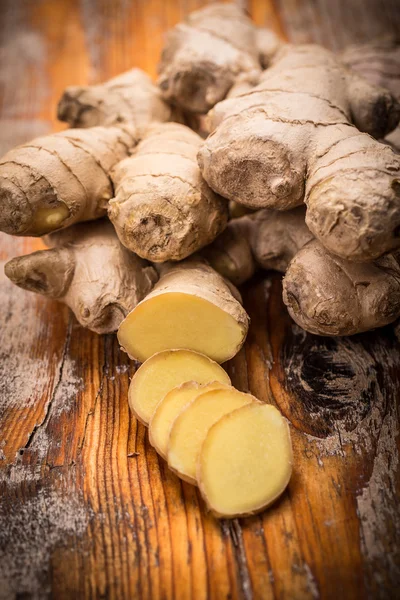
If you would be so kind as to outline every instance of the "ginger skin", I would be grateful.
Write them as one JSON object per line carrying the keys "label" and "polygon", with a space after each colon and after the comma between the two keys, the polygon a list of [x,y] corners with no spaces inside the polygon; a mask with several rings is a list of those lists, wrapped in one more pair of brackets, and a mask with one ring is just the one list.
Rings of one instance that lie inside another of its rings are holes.
{"label": "ginger skin", "polygon": [[32,236],[41,236],[82,221],[97,219],[106,214],[108,202],[113,195],[113,188],[110,178],[110,171],[115,164],[127,157],[132,147],[138,142],[134,128],[100,127],[88,129],[72,129],[35,139],[8,152],[0,161],[0,230],[13,235]]}
{"label": "ginger skin", "polygon": [[124,318],[151,290],[158,278],[157,273],[153,267],[124,248],[120,243],[110,223],[104,219],[88,224],[80,224],[56,233],[49,237],[48,243],[55,247],[12,259],[5,266],[5,273],[10,280],[21,288],[54,298],[66,304],[73,312],[81,325],[97,333],[110,333],[116,331]]}
{"label": "ginger skin", "polygon": [[169,31],[159,66],[159,86],[165,98],[174,104],[192,113],[205,113],[217,103],[224,98],[238,76],[243,73],[257,72],[261,70],[260,60],[264,61],[266,48],[270,49],[277,41],[261,34],[258,38],[257,28],[239,7],[233,4],[216,3],[190,14],[185,22],[178,25]]}
{"label": "ginger skin", "polygon": [[125,123],[133,124],[140,128],[146,127],[153,122],[160,122],[182,120],[177,110],[171,107],[163,100],[159,89],[145,72],[136,67],[111,79],[99,85],[83,86],[71,86],[66,88],[58,104],[57,115],[60,120],[68,123],[70,127],[78,127],[83,128],[101,125],[107,126]]}
{"label": "ginger skin", "polygon": [[393,151],[369,136],[382,137],[397,126],[400,114],[399,104],[387,90],[372,85],[347,68],[329,51],[313,45],[296,46],[286,45],[279,50],[268,69],[261,76],[259,85],[247,92],[217,104],[209,115],[210,127],[213,132],[203,144],[198,156],[201,172],[211,188],[225,197],[252,208],[265,207],[286,210],[307,203],[307,224],[312,232],[329,251],[349,260],[370,261],[400,246],[400,182],[400,160]]}
{"label": "ginger skin", "polygon": [[196,156],[202,141],[200,137],[186,126],[174,123],[166,123],[150,127],[147,134],[138,146],[133,156],[119,163],[111,174],[116,190],[115,198],[111,200],[108,213],[122,243],[140,256],[153,262],[162,262],[170,260],[182,260],[213,241],[226,225],[228,218],[228,202],[214,193],[202,179],[197,163]]}

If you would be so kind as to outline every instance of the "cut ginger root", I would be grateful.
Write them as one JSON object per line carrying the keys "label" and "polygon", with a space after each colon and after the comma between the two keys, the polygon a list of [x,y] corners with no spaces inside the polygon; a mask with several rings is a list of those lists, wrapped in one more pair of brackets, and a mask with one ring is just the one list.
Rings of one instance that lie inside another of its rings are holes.
{"label": "cut ginger root", "polygon": [[[120,325],[118,336],[121,347],[133,358],[143,362],[158,352],[171,349],[183,348],[204,354],[219,363],[223,363],[237,354],[243,344],[247,334],[249,319],[241,304],[239,292],[209,266],[199,260],[191,259],[175,265],[163,267],[166,271],[149,295],[136,306]],[[185,381],[193,379],[199,381],[196,377],[188,377]]]}
{"label": "cut ginger root", "polygon": [[169,391],[158,405],[149,425],[149,438],[152,445],[163,458],[167,459],[168,442],[171,429],[175,420],[183,409],[198,396],[212,390],[230,387],[220,382],[214,382],[201,385],[193,381],[189,381]]}
{"label": "cut ginger root", "polygon": [[227,389],[213,390],[197,396],[176,418],[172,426],[169,438],[167,457],[169,467],[181,478],[195,485],[197,484],[196,473],[197,463],[202,444],[210,427],[225,415],[252,402],[259,402],[252,395],[240,392],[232,387]]}
{"label": "cut ginger root", "polygon": [[274,406],[253,402],[224,416],[210,428],[202,446],[197,467],[197,480],[202,495],[213,514],[218,517],[233,517],[250,515],[261,511],[277,499],[285,489],[290,479],[292,471],[292,450],[289,429],[286,421]]}
{"label": "cut ginger root", "polygon": [[188,381],[193,381],[202,384],[218,381],[230,386],[230,378],[223,368],[206,356],[187,350],[173,349],[157,353],[147,360],[136,372],[129,387],[129,404],[132,411],[139,420],[146,425],[150,423],[157,406],[164,396],[174,388]]}

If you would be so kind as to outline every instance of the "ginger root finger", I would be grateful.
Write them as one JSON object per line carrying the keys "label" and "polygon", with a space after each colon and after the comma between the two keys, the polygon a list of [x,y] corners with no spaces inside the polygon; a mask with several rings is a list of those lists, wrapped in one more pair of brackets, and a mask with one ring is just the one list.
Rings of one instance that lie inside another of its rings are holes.
{"label": "ginger root finger", "polygon": [[126,250],[120,243],[110,223],[104,219],[92,223],[76,225],[65,231],[53,234],[50,241],[55,247],[12,259],[5,266],[5,273],[10,280],[21,288],[60,300],[70,307],[81,325],[97,333],[108,333],[116,331],[124,318],[152,288],[158,277],[156,270],[143,260]]}
{"label": "ginger root finger", "polygon": [[167,459],[168,442],[171,429],[175,419],[186,405],[187,405],[199,395],[214,389],[219,389],[230,386],[219,382],[214,382],[201,385],[193,381],[189,381],[173,389],[165,395],[163,399],[158,404],[149,425],[149,439],[151,444],[164,459]]}
{"label": "ginger root finger", "polygon": [[370,263],[353,263],[328,253],[316,239],[306,245],[296,255],[290,264],[283,282],[283,298],[291,316],[302,328],[314,334],[336,336],[351,335],[386,325],[400,317],[400,253],[384,256]]}
{"label": "ginger root finger", "polygon": [[257,266],[252,253],[248,235],[247,219],[240,217],[229,222],[226,228],[214,241],[214,242],[202,250],[201,254],[214,269],[221,275],[237,286],[242,284],[252,277],[256,270]]}
{"label": "ginger root finger", "polygon": [[341,52],[340,57],[343,62],[369,81],[375,85],[384,87],[391,91],[398,98],[400,98],[400,41],[389,36],[375,39],[365,43],[355,44],[348,46]]}
{"label": "ginger root finger", "polygon": [[134,68],[111,79],[101,84],[86,86],[71,86],[66,88],[58,104],[57,115],[60,120],[68,123],[70,127],[79,127],[83,128],[101,125],[107,126],[125,123],[130,123],[142,128],[156,121],[162,122],[180,119],[177,111],[166,103],[161,96],[161,92],[146,73],[138,68]]}
{"label": "ginger root finger", "polygon": [[129,389],[129,405],[136,417],[145,425],[149,424],[159,403],[171,390],[188,381],[194,381],[200,384],[204,384],[218,381],[226,385],[230,385],[229,377],[222,367],[204,355],[184,349],[175,349],[156,353],[142,364],[133,377]]}
{"label": "ginger root finger", "polygon": [[252,402],[259,402],[252,395],[240,392],[232,387],[226,389],[214,390],[202,393],[192,400],[181,412],[176,418],[171,429],[168,442],[167,455],[168,465],[179,477],[196,486],[197,464],[201,448],[210,427],[222,417],[232,411]]}
{"label": "ginger root finger", "polygon": [[240,74],[260,70],[260,54],[264,55],[266,44],[257,38],[257,29],[242,9],[233,4],[216,3],[190,14],[185,23],[181,23],[168,32],[166,42],[159,67],[159,85],[165,98],[175,104],[190,112],[205,113],[216,103],[224,98]]}
{"label": "ginger root finger", "polygon": [[[370,41],[366,43],[356,44],[347,47],[340,55],[343,62],[373,84],[387,88],[399,101],[400,97],[400,40],[389,36]],[[400,154],[400,125],[395,130],[388,135],[385,140],[396,151]]]}
{"label": "ginger root finger", "polygon": [[305,207],[301,206],[289,211],[282,212],[268,209],[264,209],[246,217],[249,240],[254,259],[259,266],[266,270],[275,270],[281,272],[285,272],[294,255],[307,243],[314,238],[305,222]]}
{"label": "ginger root finger", "polygon": [[304,220],[304,206],[285,212],[264,209],[229,222],[226,229],[212,245],[205,249],[203,253],[213,268],[236,284],[243,283],[251,273],[249,266],[286,272],[283,282],[283,299],[293,320],[305,330],[318,335],[351,335],[386,325],[400,317],[400,259],[399,252],[386,255],[370,263],[357,263],[342,259],[330,253],[313,237]]}
{"label": "ginger root finger", "polygon": [[249,279],[258,268],[285,272],[294,255],[309,241],[313,239],[313,235],[305,224],[305,207],[302,206],[285,212],[268,209],[263,209],[247,215],[231,220],[222,234],[210,245],[204,249],[201,253],[216,271],[236,285],[240,285]]}
{"label": "ginger root finger", "polygon": [[328,251],[350,261],[369,262],[400,247],[400,159],[391,148],[380,143],[367,136],[363,139],[354,136],[345,142],[338,142],[320,162],[319,166],[309,178],[307,185],[307,206],[306,223],[316,238],[325,246]]}
{"label": "ginger root finger", "polygon": [[250,213],[255,212],[250,209],[234,201],[230,201],[229,204],[229,217],[232,221],[232,219],[236,219]]}
{"label": "ginger root finger", "polygon": [[350,260],[369,261],[400,246],[400,183],[400,160],[393,151],[355,128],[354,123],[367,133],[381,137],[397,125],[400,114],[399,104],[387,90],[369,84],[347,68],[328,50],[311,45],[297,46],[285,45],[273,59],[271,67],[262,74],[259,85],[248,92],[217,104],[209,116],[212,133],[200,149],[198,159],[203,176],[214,191],[229,199],[253,208],[273,208],[286,211],[305,202],[307,206],[307,224],[313,233],[330,251]]}
{"label": "ginger root finger", "polygon": [[175,348],[184,348],[205,354],[220,364],[230,359],[239,351],[245,340],[249,324],[248,315],[239,301],[241,294],[210,267],[198,260],[189,260],[176,265],[172,264],[165,267],[166,271],[152,291],[125,319],[120,326],[118,333],[118,339],[122,348],[133,358],[143,362],[157,352]]}
{"label": "ginger root finger", "polygon": [[209,429],[201,449],[197,472],[197,480],[201,493],[209,508],[216,517],[226,517],[245,516],[259,512],[271,504],[282,494],[289,482],[292,471],[292,451],[289,428],[287,422],[275,407],[257,402],[253,402],[224,416]]}
{"label": "ginger root finger", "polygon": [[112,176],[116,189],[115,198],[111,200],[109,207],[109,216],[114,225],[122,243],[140,256],[154,262],[183,259],[211,242],[225,228],[228,217],[228,202],[214,193],[202,179],[197,163],[196,156],[202,141],[198,135],[183,125],[169,123],[150,127],[146,136],[138,146],[134,155],[118,164],[114,170]]}
{"label": "ginger root finger", "polygon": [[271,30],[267,28],[262,27],[258,28],[256,33],[257,45],[259,53],[259,57],[261,64],[264,70],[270,66],[272,60],[279,50],[285,43]]}
{"label": "ginger root finger", "polygon": [[110,178],[110,172],[116,163],[127,157],[131,149],[137,142],[133,128],[101,127],[87,129],[73,129],[35,139],[8,152],[0,161],[0,230],[13,235],[38,236],[84,221],[100,218],[106,214],[108,202],[113,195],[113,188]]}

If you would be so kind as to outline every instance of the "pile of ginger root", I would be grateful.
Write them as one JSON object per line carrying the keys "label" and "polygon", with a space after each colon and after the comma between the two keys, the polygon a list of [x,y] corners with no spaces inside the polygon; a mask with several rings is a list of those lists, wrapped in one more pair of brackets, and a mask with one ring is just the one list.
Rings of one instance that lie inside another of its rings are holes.
{"label": "pile of ginger root", "polygon": [[[0,161],[0,230],[11,235],[42,237],[47,249],[11,259],[5,266],[5,275],[19,287],[58,299],[69,306],[81,325],[99,334],[117,331],[121,347],[134,359],[145,363],[157,354],[183,348],[221,364],[236,355],[245,342],[250,321],[237,288],[261,269],[283,272],[283,299],[293,320],[309,333],[344,337],[384,326],[400,318],[400,158],[396,144],[400,114],[400,45],[389,39],[352,47],[338,55],[317,45],[285,43],[269,30],[257,27],[237,5],[215,3],[195,12],[168,33],[159,66],[159,80],[155,83],[137,68],[99,85],[67,87],[59,103],[57,116],[71,128],[30,141],[8,152]],[[249,514],[273,501],[269,498],[239,511],[233,514]],[[230,510],[214,509],[219,517]]]}

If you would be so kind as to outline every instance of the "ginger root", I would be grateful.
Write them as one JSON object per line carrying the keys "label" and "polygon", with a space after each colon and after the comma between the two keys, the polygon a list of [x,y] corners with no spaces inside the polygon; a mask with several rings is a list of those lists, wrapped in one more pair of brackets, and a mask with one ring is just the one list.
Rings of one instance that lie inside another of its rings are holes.
{"label": "ginger root", "polygon": [[139,128],[145,127],[156,121],[160,122],[182,120],[177,110],[169,106],[162,98],[160,90],[146,73],[138,68],[134,68],[111,79],[99,85],[81,86],[71,86],[66,88],[58,104],[57,115],[60,120],[68,123],[70,127],[86,128],[101,125],[107,126],[127,123],[135,125]]}
{"label": "ginger root", "polygon": [[228,217],[228,203],[214,193],[202,179],[197,163],[196,156],[202,141],[198,135],[183,125],[172,123],[151,126],[149,131],[137,148],[133,156],[119,163],[111,174],[116,188],[115,198],[111,200],[109,207],[109,216],[114,225],[122,243],[140,256],[154,262],[163,262],[169,260],[181,260],[208,244],[225,228]]}
{"label": "ginger root", "polygon": [[286,212],[264,209],[229,222],[225,231],[203,253],[213,268],[237,285],[245,282],[257,268],[271,269],[286,273],[283,282],[283,299],[293,320],[305,330],[318,335],[351,335],[389,324],[400,317],[400,252],[389,254],[369,263],[357,263],[340,258],[328,252],[312,235],[305,223],[303,206]]}
{"label": "ginger root", "polygon": [[127,352],[129,356],[143,362],[157,352],[175,348],[184,348],[204,354],[219,363],[225,362],[237,354],[245,340],[250,320],[242,306],[239,292],[208,265],[196,259],[191,259],[178,264],[165,265],[162,270],[163,274],[151,293],[125,318],[118,331],[118,339],[122,348]]}
{"label": "ginger root", "polygon": [[[399,101],[400,97],[400,39],[393,38],[389,36],[370,41],[366,43],[356,44],[347,47],[340,55],[343,62],[365,78],[373,84],[387,88]],[[385,141],[391,145],[394,150],[400,153],[400,126],[399,126],[385,138]]]}
{"label": "ginger root", "polygon": [[230,386],[219,382],[214,382],[201,385],[193,381],[189,381],[173,389],[164,396],[157,406],[149,425],[149,439],[151,444],[164,459],[167,459],[168,442],[172,426],[176,418],[185,406],[201,394],[215,389],[219,389]]}
{"label": "ginger root", "polygon": [[132,148],[137,142],[133,128],[95,127],[90,129],[73,129],[35,139],[8,152],[0,161],[0,230],[13,235],[38,236],[84,221],[100,218],[106,214],[108,202],[113,195],[113,188],[110,178],[110,172],[116,163],[127,157]]}
{"label": "ginger root", "polygon": [[368,42],[349,46],[345,50],[341,52],[340,57],[343,62],[372,83],[378,86],[384,87],[391,91],[396,98],[400,98],[400,40],[389,36],[387,37],[377,38]]}
{"label": "ginger root", "polygon": [[80,224],[51,235],[49,243],[55,247],[12,259],[5,266],[5,275],[19,287],[62,301],[72,310],[80,324],[97,333],[108,333],[116,331],[124,318],[150,291],[158,278],[157,271],[145,261],[126,250],[120,243],[110,223],[104,219],[87,224]]}
{"label": "ginger root", "polygon": [[400,252],[389,254],[369,263],[353,263],[331,254],[315,239],[303,247],[295,256],[289,266],[283,281],[283,298],[291,316],[300,327],[314,334],[336,336],[351,335],[386,325],[400,317]]}
{"label": "ginger root", "polygon": [[243,218],[238,218],[229,222],[223,233],[218,236],[214,242],[202,250],[201,254],[207,261],[217,272],[236,286],[240,285],[249,279],[255,273],[257,266],[252,253],[248,235],[247,221]]}
{"label": "ginger root", "polygon": [[259,512],[268,506],[280,496],[288,484],[291,476],[293,459],[289,428],[287,422],[275,407],[258,402],[252,402],[224,416],[209,429],[201,449],[197,471],[197,480],[202,495],[213,514],[218,517],[234,517],[250,515]]}
{"label": "ginger root", "polygon": [[173,389],[188,381],[194,381],[200,384],[215,382],[230,385],[230,378],[223,368],[206,356],[192,351],[181,349],[173,349],[155,354],[142,364],[133,377],[129,389],[129,405],[136,417],[145,425],[149,424],[160,401]]}
{"label": "ginger root", "polygon": [[168,32],[166,42],[159,67],[159,85],[165,98],[175,104],[192,113],[205,113],[215,104],[224,98],[240,74],[261,71],[260,58],[265,59],[266,49],[270,50],[275,40],[262,35],[258,36],[257,28],[239,7],[234,4],[215,3],[190,14],[185,23],[180,23]]}
{"label": "ginger root", "polygon": [[216,271],[236,285],[241,285],[249,279],[259,267],[268,270],[276,270],[284,273],[291,259],[313,236],[305,223],[305,211],[303,206],[284,212],[268,209],[263,209],[230,221],[224,231],[213,243],[203,250],[202,254]]}
{"label": "ginger root", "polygon": [[382,137],[397,126],[400,114],[399,104],[387,90],[374,86],[347,68],[329,51],[313,45],[296,46],[286,45],[279,50],[268,69],[261,75],[259,85],[237,97],[225,100],[216,105],[209,115],[211,134],[200,149],[198,159],[203,176],[216,193],[254,209],[263,207],[287,210],[305,202],[307,206],[307,226],[329,251],[349,260],[370,261],[400,246],[400,160],[390,148],[382,145],[369,136]]}
{"label": "ginger root", "polygon": [[256,32],[257,41],[257,45],[259,53],[259,58],[263,69],[268,68],[271,64],[272,60],[284,43],[273,31],[267,28],[259,27]]}
{"label": "ginger root", "polygon": [[192,400],[188,406],[184,407],[173,423],[168,440],[167,457],[169,467],[181,478],[194,485],[198,484],[196,477],[198,459],[200,454],[201,447],[211,426],[225,415],[251,402],[258,402],[254,396],[240,392],[231,387],[226,389],[214,390],[202,393]]}

